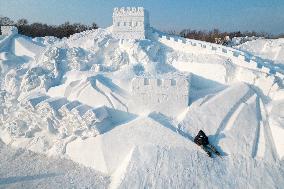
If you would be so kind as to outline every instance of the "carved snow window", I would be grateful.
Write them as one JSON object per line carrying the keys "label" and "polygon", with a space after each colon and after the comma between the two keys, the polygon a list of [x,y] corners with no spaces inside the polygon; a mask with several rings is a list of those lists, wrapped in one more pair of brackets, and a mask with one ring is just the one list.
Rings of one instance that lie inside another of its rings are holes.
{"label": "carved snow window", "polygon": [[145,78],[144,79],[144,85],[149,85],[149,79]]}
{"label": "carved snow window", "polygon": [[176,80],[172,79],[171,80],[171,86],[176,86]]}

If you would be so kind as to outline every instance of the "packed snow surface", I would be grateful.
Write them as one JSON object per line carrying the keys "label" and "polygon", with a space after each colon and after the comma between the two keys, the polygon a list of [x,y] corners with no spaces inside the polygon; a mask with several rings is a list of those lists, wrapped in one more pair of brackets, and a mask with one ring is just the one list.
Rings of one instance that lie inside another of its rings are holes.
{"label": "packed snow surface", "polygon": [[272,60],[276,62],[274,63],[281,64],[284,68],[284,38],[276,39],[262,39],[260,38],[258,39],[246,42],[236,47],[242,50],[246,51],[258,56],[263,57],[261,58]]}
{"label": "packed snow surface", "polygon": [[[209,44],[192,40],[189,45],[182,40],[157,35],[156,30],[146,40],[120,40],[113,38],[111,28],[92,30],[76,34],[68,38],[60,39],[52,37],[36,38],[32,39],[22,35],[0,36],[0,140],[1,161],[0,166],[0,187],[9,188],[74,188],[82,187],[105,188],[281,188],[284,184],[284,91],[283,74],[282,39],[274,40],[259,39],[242,44],[236,49],[220,46],[221,51],[213,50]],[[209,158],[201,148],[194,144],[193,139],[200,129],[204,130],[210,141],[222,154],[222,158],[218,157]],[[253,60],[247,60],[248,56],[253,54],[262,60],[269,60],[264,67],[259,65]],[[275,64],[279,65],[276,74],[273,70]],[[236,57],[233,51],[241,55]]]}

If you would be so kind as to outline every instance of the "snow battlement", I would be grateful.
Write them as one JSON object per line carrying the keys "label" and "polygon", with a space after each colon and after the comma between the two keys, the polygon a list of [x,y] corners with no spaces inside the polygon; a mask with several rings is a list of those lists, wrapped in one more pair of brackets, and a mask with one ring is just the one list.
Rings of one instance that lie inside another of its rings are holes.
{"label": "snow battlement", "polygon": [[134,7],[122,7],[120,8],[116,7],[113,12],[113,16],[144,16],[145,12],[144,8],[142,7],[136,7],[138,8]]}
{"label": "snow battlement", "polygon": [[149,16],[148,12],[142,7],[123,7],[119,8],[114,8],[113,15],[113,36],[118,39],[143,39],[147,38],[149,27],[150,27]]}
{"label": "snow battlement", "polygon": [[18,34],[18,30],[17,27],[13,26],[1,26],[1,31],[2,35],[8,35],[6,36]]}
{"label": "snow battlement", "polygon": [[189,98],[190,82],[186,78],[168,79],[143,78],[142,78],[141,77],[133,79],[132,84],[132,95],[135,102],[145,109],[152,111],[157,111],[162,113],[166,115],[170,115],[177,114],[184,110],[188,106],[189,102]]}

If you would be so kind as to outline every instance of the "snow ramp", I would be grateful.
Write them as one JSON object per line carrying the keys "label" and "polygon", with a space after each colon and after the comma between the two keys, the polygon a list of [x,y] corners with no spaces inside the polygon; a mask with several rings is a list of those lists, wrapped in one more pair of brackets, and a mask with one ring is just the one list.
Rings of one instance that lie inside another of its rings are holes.
{"label": "snow ramp", "polygon": [[257,93],[249,86],[243,83],[239,83],[231,86],[213,96],[205,97],[194,102],[189,109],[185,118],[179,125],[182,130],[193,137],[197,134],[200,129],[204,130],[209,137],[209,140],[225,155],[238,155],[246,157],[260,158],[270,162],[278,159],[278,154],[277,154],[273,136],[271,133],[271,128],[267,120],[265,110],[261,100]]}
{"label": "snow ramp", "polygon": [[35,59],[43,52],[44,48],[44,47],[34,42],[29,38],[21,36],[16,36],[18,37],[13,38],[12,43],[12,51],[15,55],[20,56],[22,56]]}
{"label": "snow ramp", "polygon": [[93,138],[89,138],[84,140],[78,139],[68,144],[66,150],[66,154],[74,161],[108,174],[112,174],[120,167],[124,167],[130,162],[125,162],[125,158],[131,161],[130,155],[135,148],[142,149],[146,146],[153,146],[153,145],[162,147],[175,148],[177,147],[194,150],[198,148],[189,140],[148,117],[139,118],[139,117],[122,125],[118,125],[113,129],[106,133]]}
{"label": "snow ramp", "polygon": [[129,95],[123,89],[116,85],[109,79],[103,76],[92,76],[89,77],[71,81],[60,86],[54,87],[49,90],[49,95],[54,97],[57,96],[66,97],[67,99],[72,101],[77,100],[92,107],[98,107],[106,105],[106,106],[127,112],[128,108],[126,104],[126,100]]}

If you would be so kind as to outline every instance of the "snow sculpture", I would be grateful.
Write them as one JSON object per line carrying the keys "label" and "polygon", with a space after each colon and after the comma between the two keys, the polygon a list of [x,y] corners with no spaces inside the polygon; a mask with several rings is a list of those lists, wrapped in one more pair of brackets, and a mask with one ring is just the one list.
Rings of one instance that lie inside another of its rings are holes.
{"label": "snow sculpture", "polygon": [[45,118],[56,116],[57,116],[58,110],[64,105],[68,103],[68,101],[64,98],[50,98],[44,101],[43,101],[36,106],[37,110],[42,117]]}
{"label": "snow sculpture", "polygon": [[34,111],[36,110],[36,106],[43,101],[47,100],[50,97],[43,95],[38,95],[40,96],[36,96],[28,97],[28,98],[23,100],[21,103],[22,107],[23,107],[28,110],[30,111]]}
{"label": "snow sculpture", "polygon": [[2,35],[11,35],[18,34],[18,30],[17,27],[13,26],[1,26],[1,31]]}
{"label": "snow sculpture", "polygon": [[70,113],[71,110],[76,107],[80,105],[82,105],[77,101],[74,101],[70,102],[64,105],[59,109],[59,113],[60,113],[62,117],[67,117]]}
{"label": "snow sculpture", "polygon": [[121,8],[114,8],[113,15],[113,35],[115,38],[122,39],[143,39],[147,38],[148,32],[150,26],[149,21],[149,15],[147,11],[142,7],[137,7],[139,8],[133,7],[126,7],[128,8],[123,7]]}
{"label": "snow sculpture", "polygon": [[183,78],[173,79],[163,79],[141,78],[135,78],[132,82],[132,90],[133,100],[142,107],[143,110],[157,111],[169,116],[181,113],[189,104],[189,95],[190,83],[187,79]]}

